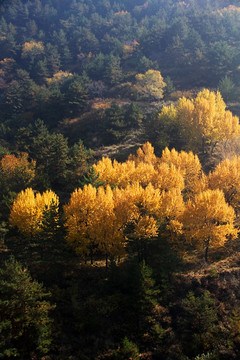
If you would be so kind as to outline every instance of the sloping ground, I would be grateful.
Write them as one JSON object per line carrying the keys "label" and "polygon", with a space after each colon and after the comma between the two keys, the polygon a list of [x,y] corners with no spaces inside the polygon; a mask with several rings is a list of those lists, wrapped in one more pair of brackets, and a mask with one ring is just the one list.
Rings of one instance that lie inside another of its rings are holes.
{"label": "sloping ground", "polygon": [[119,161],[125,161],[129,155],[129,154],[134,153],[135,153],[137,149],[143,145],[144,141],[141,141],[143,134],[141,130],[132,130],[125,138],[120,144],[115,144],[108,146],[103,146],[96,150],[94,155],[96,159],[100,159],[103,157],[108,157],[112,159],[115,159]]}
{"label": "sloping ground", "polygon": [[[239,249],[235,252],[221,260],[209,263],[207,266],[200,262],[193,270],[175,274],[172,279],[170,287],[164,300],[163,306],[168,309],[171,320],[171,329],[175,335],[176,342],[175,345],[170,344],[168,351],[171,355],[168,359],[181,359],[175,356],[177,345],[191,359],[195,359],[196,354],[204,354],[216,351],[220,357],[215,359],[239,359],[240,351],[240,253]],[[202,343],[195,343],[196,338],[202,339]],[[233,246],[239,248],[238,243]],[[199,350],[193,355],[196,349]]]}
{"label": "sloping ground", "polygon": [[207,290],[219,301],[224,302],[229,310],[233,309],[233,306],[240,306],[240,252],[237,253],[217,262],[211,263],[203,268],[195,271],[194,270],[186,273],[176,274],[174,278],[173,286],[177,288],[179,298],[184,298],[189,291],[203,292],[203,290]]}

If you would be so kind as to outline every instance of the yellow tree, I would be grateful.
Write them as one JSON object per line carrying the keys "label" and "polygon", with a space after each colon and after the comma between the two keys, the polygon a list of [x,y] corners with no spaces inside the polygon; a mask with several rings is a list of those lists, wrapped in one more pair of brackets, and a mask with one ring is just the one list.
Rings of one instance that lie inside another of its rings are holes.
{"label": "yellow tree", "polygon": [[139,163],[145,163],[150,164],[155,166],[156,164],[159,160],[155,154],[154,153],[154,148],[151,144],[150,142],[145,142],[147,143],[143,144],[142,148],[138,148],[137,153],[136,155],[130,154],[128,158],[128,160],[130,160],[134,161],[136,165],[139,165]]}
{"label": "yellow tree", "polygon": [[151,180],[151,182],[154,186],[154,187],[159,189],[162,191],[168,191],[175,188],[179,189],[182,191],[184,188],[184,179],[182,175],[181,170],[176,167],[175,165],[167,163],[161,163],[156,166],[156,170]]}
{"label": "yellow tree", "polygon": [[102,158],[98,163],[93,166],[96,173],[99,174],[99,179],[112,186],[126,187],[129,184],[136,182],[138,182],[145,186],[150,182],[155,172],[154,167],[151,163],[145,162],[136,162],[132,160],[127,160],[126,162],[120,163],[115,160],[113,161],[108,158]]}
{"label": "yellow tree", "polygon": [[95,221],[93,230],[95,234],[98,247],[99,250],[105,254],[106,258],[106,267],[108,262],[108,258],[110,257],[114,258],[123,254],[124,252],[124,246],[125,238],[123,232],[123,226],[121,218],[117,217],[115,211],[115,207],[113,193],[110,186],[108,185],[105,190],[103,187],[99,187],[97,192],[96,203],[96,207],[94,213],[94,219]]}
{"label": "yellow tree", "polygon": [[229,237],[236,238],[238,232],[234,225],[235,213],[233,208],[226,203],[223,192],[218,189],[214,190],[208,190],[196,195],[194,200],[189,200],[187,204],[181,220],[182,224],[182,229],[178,228],[179,233],[182,233],[188,244],[193,245],[199,248],[205,248],[205,260],[207,263],[208,257],[208,253],[209,247],[217,248],[223,246]]}
{"label": "yellow tree", "polygon": [[182,170],[177,168],[174,164],[167,160],[161,161],[154,153],[154,149],[150,143],[145,143],[142,148],[137,149],[137,155],[130,155],[126,162],[120,163],[115,160],[113,161],[108,158],[104,158],[94,165],[95,172],[99,174],[99,179],[112,186],[126,187],[127,185],[136,183],[136,182],[145,187],[151,182],[154,186],[154,187],[163,190],[168,190],[174,187],[184,189],[184,182],[182,174]]}
{"label": "yellow tree", "polygon": [[44,53],[44,46],[42,42],[39,42],[31,41],[29,42],[25,42],[22,46],[22,58],[26,59],[27,58],[33,59]]}
{"label": "yellow tree", "polygon": [[23,153],[16,156],[13,154],[8,154],[4,156],[1,160],[1,165],[0,170],[4,181],[9,185],[16,191],[18,191],[28,186],[34,178],[35,176],[36,161],[33,160],[29,161],[27,153]]}
{"label": "yellow tree", "polygon": [[82,189],[76,189],[71,196],[70,202],[64,208],[66,223],[65,223],[67,231],[67,241],[75,250],[78,254],[86,256],[90,255],[92,264],[94,250],[98,249],[106,255],[106,262],[109,256],[118,256],[123,253],[124,243],[123,227],[121,225],[121,218],[116,217],[114,204],[113,193],[109,185],[104,190],[104,187],[94,188],[90,183]]}
{"label": "yellow tree", "polygon": [[93,166],[95,173],[99,175],[99,180],[103,181],[103,182],[111,185],[115,185],[117,180],[116,172],[111,159],[103,157],[98,163],[93,165]]}
{"label": "yellow tree", "polygon": [[163,92],[166,85],[160,72],[160,71],[150,69],[144,74],[138,74],[135,76],[136,80],[136,82],[132,89],[138,98],[144,99],[161,100],[163,97]]}
{"label": "yellow tree", "polygon": [[178,121],[181,127],[182,137],[187,140],[190,148],[199,151],[206,152],[208,146],[212,150],[217,143],[221,140],[230,140],[239,135],[240,131],[239,120],[237,116],[233,116],[230,111],[226,110],[226,106],[219,92],[216,93],[208,90],[209,89],[205,89],[199,93],[195,99],[180,98],[175,109],[177,111],[173,111],[173,106],[166,108],[165,106],[159,116],[161,117],[163,111],[165,116],[169,112],[172,116],[173,114]]}
{"label": "yellow tree", "polygon": [[142,187],[139,183],[135,183],[120,189],[118,188],[114,189],[114,199],[117,218],[121,219],[120,223],[121,223],[128,241],[133,240],[137,247],[139,258],[142,259],[146,256],[147,243],[151,239],[158,236],[159,226],[163,224],[167,226],[173,221],[175,221],[175,226],[184,209],[184,204],[180,189],[171,189],[168,191],[163,191],[154,187],[150,182],[146,187]]}
{"label": "yellow tree", "polygon": [[154,150],[152,146],[148,142],[149,146],[143,146],[143,151],[140,147],[137,152],[137,156],[133,155],[130,155],[128,160],[122,163],[115,160],[112,161],[110,158],[102,158],[98,163],[93,165],[95,172],[99,175],[99,179],[112,186],[126,187],[129,184],[136,182],[138,182],[145,186],[150,182],[155,172],[154,165],[158,158],[154,154]]}
{"label": "yellow tree", "polygon": [[44,212],[50,211],[52,205],[56,205],[58,208],[59,200],[56,194],[50,190],[42,194],[34,192],[30,187],[19,193],[16,199],[15,199],[11,208],[10,216],[9,220],[12,227],[16,226],[20,232],[26,235],[31,237],[37,234],[41,229],[41,223],[43,219]]}
{"label": "yellow tree", "polygon": [[184,197],[187,199],[191,197],[195,194],[200,192],[206,189],[207,183],[206,177],[202,170],[201,164],[197,155],[195,155],[191,152],[188,153],[184,151],[179,152],[174,149],[170,150],[167,148],[165,148],[162,153],[161,161],[168,164],[172,164],[178,169],[179,169],[184,180]]}
{"label": "yellow tree", "polygon": [[214,171],[209,173],[208,177],[210,189],[219,189],[223,191],[225,196],[226,201],[231,205],[237,210],[239,209],[240,201],[240,156],[236,156],[231,159],[226,159],[219,164],[217,166]]}
{"label": "yellow tree", "polygon": [[67,241],[74,249],[78,254],[86,256],[90,254],[91,258],[91,262],[93,262],[93,253],[97,245],[96,244],[95,235],[93,232],[93,228],[95,223],[94,214],[96,200],[96,196],[97,190],[91,184],[84,186],[84,189],[76,189],[72,194],[70,200],[68,204],[64,206],[65,224],[67,231]]}
{"label": "yellow tree", "polygon": [[159,190],[154,188],[151,184],[144,188],[138,183],[130,184],[125,188],[116,188],[114,191],[114,200],[117,218],[121,219],[120,223],[122,224],[123,230],[128,241],[134,240],[137,246],[138,255],[140,260],[146,257],[146,246],[147,240],[153,237],[156,237],[158,232],[157,218],[157,214],[161,198]]}

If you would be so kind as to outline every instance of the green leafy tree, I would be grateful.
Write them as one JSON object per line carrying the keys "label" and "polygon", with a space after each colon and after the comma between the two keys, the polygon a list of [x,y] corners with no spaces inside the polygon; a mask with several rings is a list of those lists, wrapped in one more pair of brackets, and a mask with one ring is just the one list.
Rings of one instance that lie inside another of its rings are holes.
{"label": "green leafy tree", "polygon": [[235,55],[236,57],[236,52],[234,48],[226,41],[221,40],[213,43],[211,47],[211,51],[209,52],[210,62],[213,71],[215,75],[222,77],[227,71],[229,69],[233,70],[234,60]]}
{"label": "green leafy tree", "polygon": [[172,80],[168,75],[165,79],[166,86],[165,89],[164,94],[165,96],[169,96],[174,90],[175,92],[175,88]]}

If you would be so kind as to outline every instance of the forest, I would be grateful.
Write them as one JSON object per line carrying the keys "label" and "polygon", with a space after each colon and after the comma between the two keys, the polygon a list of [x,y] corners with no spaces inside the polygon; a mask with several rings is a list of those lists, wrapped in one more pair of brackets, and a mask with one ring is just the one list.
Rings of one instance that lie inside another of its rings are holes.
{"label": "forest", "polygon": [[236,360],[240,358],[240,239],[240,9],[238,0],[31,0],[0,0],[0,358],[26,360]]}

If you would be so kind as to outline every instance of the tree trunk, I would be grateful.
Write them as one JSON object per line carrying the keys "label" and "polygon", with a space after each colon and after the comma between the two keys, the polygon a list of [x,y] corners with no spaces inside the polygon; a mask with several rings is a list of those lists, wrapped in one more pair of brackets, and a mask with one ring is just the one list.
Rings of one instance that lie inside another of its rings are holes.
{"label": "tree trunk", "polygon": [[108,266],[108,254],[106,254],[106,269]]}
{"label": "tree trunk", "polygon": [[205,255],[205,262],[208,263],[208,257],[209,243],[210,239],[209,238],[206,244]]}
{"label": "tree trunk", "polygon": [[91,261],[91,265],[93,265],[93,250],[91,245],[90,250],[90,255]]}

